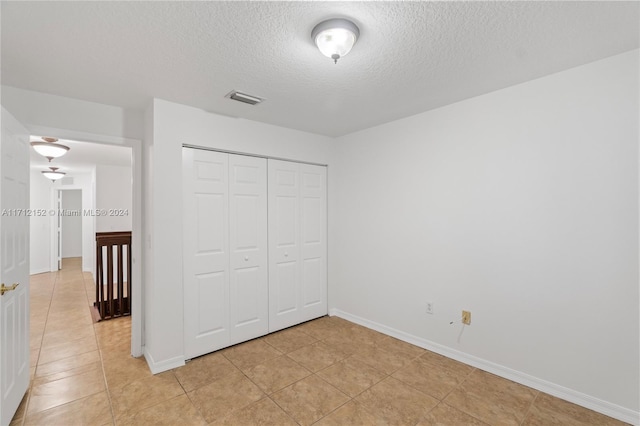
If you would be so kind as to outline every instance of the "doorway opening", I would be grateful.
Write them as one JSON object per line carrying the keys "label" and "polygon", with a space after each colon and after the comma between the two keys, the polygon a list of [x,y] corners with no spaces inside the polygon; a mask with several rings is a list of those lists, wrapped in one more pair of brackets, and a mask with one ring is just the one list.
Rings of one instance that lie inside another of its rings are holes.
{"label": "doorway opening", "polygon": [[[73,139],[67,139],[60,129],[51,129],[52,134],[48,135],[57,138],[70,148],[67,154],[52,161],[65,174],[65,178],[51,182],[40,173],[51,165],[31,149],[31,192],[30,209],[48,212],[47,217],[32,218],[31,225],[30,275],[61,270],[63,258],[66,266],[72,255],[80,263],[82,272],[91,274],[95,283],[97,279],[96,233],[125,231],[131,234],[133,264],[126,268],[132,277],[130,283],[134,286],[131,290],[131,355],[142,356],[142,336],[141,265],[135,261],[141,258],[141,208],[140,197],[133,194],[141,194],[141,141],[106,136],[96,139],[96,135],[87,135],[86,140],[77,132],[73,132]],[[78,229],[80,229],[80,243],[78,244]],[[78,205],[78,195],[81,200]]]}

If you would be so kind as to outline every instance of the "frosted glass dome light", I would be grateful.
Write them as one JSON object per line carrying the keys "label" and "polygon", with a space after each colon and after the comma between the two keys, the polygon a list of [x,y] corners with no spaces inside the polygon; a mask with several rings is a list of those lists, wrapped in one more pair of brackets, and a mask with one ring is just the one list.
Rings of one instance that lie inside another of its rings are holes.
{"label": "frosted glass dome light", "polygon": [[33,141],[30,143],[31,145],[37,153],[47,158],[50,163],[53,158],[60,157],[68,152],[70,148],[64,145],[57,143],[58,139],[54,138],[46,137],[42,137],[42,141]]}
{"label": "frosted glass dome light", "polygon": [[53,181],[60,179],[64,177],[66,173],[57,171],[60,168],[54,167],[49,167],[51,170],[41,172],[45,177]]}
{"label": "frosted glass dome light", "polygon": [[345,19],[331,19],[322,22],[315,26],[311,35],[314,42],[322,54],[334,60],[337,64],[337,60],[349,53],[359,37],[359,28],[352,22]]}

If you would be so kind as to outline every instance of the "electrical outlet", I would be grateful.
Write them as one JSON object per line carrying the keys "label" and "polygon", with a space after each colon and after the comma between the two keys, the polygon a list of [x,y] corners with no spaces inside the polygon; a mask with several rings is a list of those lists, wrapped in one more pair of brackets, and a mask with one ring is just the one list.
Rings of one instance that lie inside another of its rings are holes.
{"label": "electrical outlet", "polygon": [[429,314],[433,314],[434,312],[434,306],[433,302],[429,301],[427,302],[426,303],[426,313]]}
{"label": "electrical outlet", "polygon": [[471,313],[472,312],[463,310],[462,313],[462,323],[468,325],[472,324],[471,323]]}

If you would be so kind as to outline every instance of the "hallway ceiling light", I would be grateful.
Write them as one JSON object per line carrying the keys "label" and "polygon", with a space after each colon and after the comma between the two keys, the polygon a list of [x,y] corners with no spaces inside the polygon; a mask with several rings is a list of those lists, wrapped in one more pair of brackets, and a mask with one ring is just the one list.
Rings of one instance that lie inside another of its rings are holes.
{"label": "hallway ceiling light", "polygon": [[42,137],[42,141],[32,141],[31,145],[37,153],[47,158],[50,163],[52,159],[59,157],[65,154],[70,148],[64,145],[56,143],[59,139],[48,137]]}
{"label": "hallway ceiling light", "polygon": [[57,171],[60,168],[56,167],[49,167],[51,170],[41,172],[45,177],[50,179],[53,181],[55,181],[64,177],[66,173]]}
{"label": "hallway ceiling light", "polygon": [[359,28],[352,22],[346,19],[337,18],[323,21],[314,27],[311,34],[312,39],[322,54],[334,60],[337,64],[337,60],[349,53],[359,36]]}

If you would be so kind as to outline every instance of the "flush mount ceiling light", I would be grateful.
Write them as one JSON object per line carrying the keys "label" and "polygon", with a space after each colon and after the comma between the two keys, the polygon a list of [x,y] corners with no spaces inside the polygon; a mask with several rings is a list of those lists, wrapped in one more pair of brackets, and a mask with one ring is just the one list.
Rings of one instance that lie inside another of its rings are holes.
{"label": "flush mount ceiling light", "polygon": [[52,159],[59,157],[65,154],[70,148],[64,145],[56,143],[59,139],[48,137],[42,137],[42,141],[33,141],[30,143],[31,145],[37,153],[47,158],[50,163]]}
{"label": "flush mount ceiling light", "polygon": [[337,64],[337,60],[349,53],[359,36],[359,28],[352,22],[346,19],[337,18],[323,21],[314,27],[311,34],[312,39],[322,54],[334,60]]}
{"label": "flush mount ceiling light", "polygon": [[52,180],[53,181],[63,178],[65,175],[65,173],[56,171],[60,168],[56,167],[49,167],[51,170],[41,172],[45,177]]}

